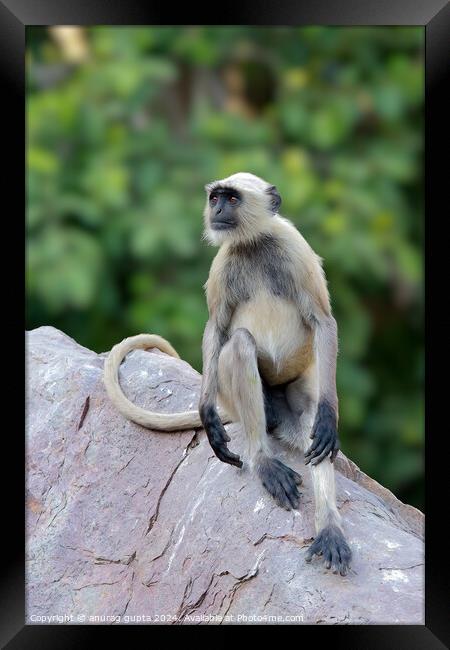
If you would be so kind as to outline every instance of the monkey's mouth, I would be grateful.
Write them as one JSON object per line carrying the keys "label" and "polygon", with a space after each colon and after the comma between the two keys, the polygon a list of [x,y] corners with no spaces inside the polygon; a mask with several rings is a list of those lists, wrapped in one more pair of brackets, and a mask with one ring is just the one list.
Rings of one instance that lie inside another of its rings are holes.
{"label": "monkey's mouth", "polygon": [[211,228],[214,230],[227,230],[232,229],[236,227],[236,223],[226,220],[213,220],[215,221],[211,221]]}

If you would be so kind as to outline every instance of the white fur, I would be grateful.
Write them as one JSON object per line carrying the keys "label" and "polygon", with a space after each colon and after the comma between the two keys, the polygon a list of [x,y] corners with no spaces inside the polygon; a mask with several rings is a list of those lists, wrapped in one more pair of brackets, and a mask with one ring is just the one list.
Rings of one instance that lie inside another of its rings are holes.
{"label": "white fur", "polygon": [[[124,394],[120,385],[118,371],[121,363],[125,357],[131,350],[156,348],[173,357],[179,358],[178,354],[168,341],[158,335],[146,334],[141,334],[126,339],[112,348],[105,362],[103,380],[108,394],[111,400],[124,417],[141,425],[155,430],[173,432],[201,426],[201,421],[198,411],[189,411],[173,414],[166,414],[149,411],[132,403]],[[229,418],[223,410],[218,410],[223,422],[228,422]]]}

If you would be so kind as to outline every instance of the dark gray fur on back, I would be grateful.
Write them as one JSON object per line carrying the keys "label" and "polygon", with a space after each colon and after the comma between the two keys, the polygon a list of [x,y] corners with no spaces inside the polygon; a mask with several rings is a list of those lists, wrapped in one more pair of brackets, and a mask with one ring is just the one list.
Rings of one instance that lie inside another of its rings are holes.
{"label": "dark gray fur on back", "polygon": [[291,269],[292,263],[290,257],[277,238],[268,234],[263,234],[256,241],[236,244],[230,247],[227,261],[224,272],[224,287],[229,301],[234,304],[250,300],[259,279],[276,296],[288,299],[294,299],[296,295],[296,289]]}

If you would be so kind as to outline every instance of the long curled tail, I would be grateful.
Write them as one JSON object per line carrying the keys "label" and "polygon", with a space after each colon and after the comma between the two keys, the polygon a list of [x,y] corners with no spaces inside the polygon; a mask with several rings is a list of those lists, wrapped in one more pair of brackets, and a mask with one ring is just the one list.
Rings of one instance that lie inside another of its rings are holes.
{"label": "long curled tail", "polygon": [[[156,430],[170,432],[202,427],[201,420],[198,411],[188,411],[172,414],[160,413],[149,411],[132,403],[124,394],[120,386],[118,372],[122,361],[131,350],[156,348],[172,357],[179,358],[178,354],[169,342],[160,336],[152,334],[140,334],[125,339],[113,347],[105,361],[103,379],[109,397],[121,414],[128,419],[142,426]],[[225,412],[219,408],[219,415],[223,423],[230,421]]]}

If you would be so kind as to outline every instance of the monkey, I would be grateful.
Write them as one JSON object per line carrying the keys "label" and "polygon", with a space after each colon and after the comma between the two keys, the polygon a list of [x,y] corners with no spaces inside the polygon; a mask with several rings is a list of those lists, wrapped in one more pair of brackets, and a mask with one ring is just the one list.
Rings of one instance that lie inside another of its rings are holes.
{"label": "monkey", "polygon": [[288,510],[299,508],[302,477],[275,456],[270,439],[276,438],[291,449],[304,453],[304,463],[310,466],[315,500],[315,538],[306,553],[307,562],[320,555],[327,569],[345,576],[350,568],[352,553],[344,535],[341,516],[336,505],[334,461],[340,447],[338,431],[338,398],[336,388],[336,365],[338,349],[337,323],[333,315],[322,261],[291,221],[280,215],[281,197],[276,186],[249,172],[240,172],[205,185],[204,238],[219,249],[212,263],[205,288],[209,316],[202,339],[203,372],[198,410],[175,414],[152,413],[132,404],[122,392],[118,378],[119,364],[131,349],[156,347],[168,354],[179,357],[169,342],[157,335],[143,334],[125,340],[113,348],[105,361],[104,380],[108,394],[124,416],[144,426],[164,432],[203,427],[213,451],[222,462],[241,468],[244,462],[228,448],[229,437],[224,427],[227,422],[241,422],[246,437],[248,466],[278,505]]}

